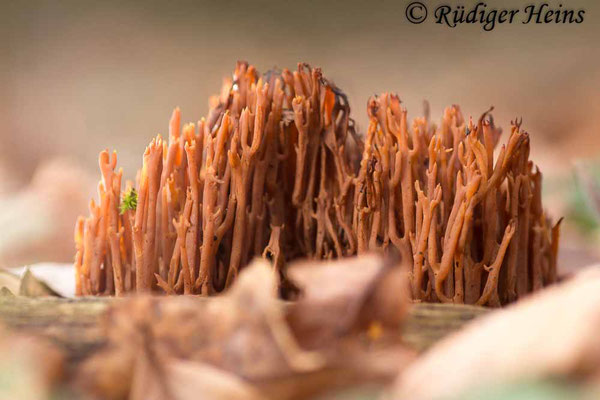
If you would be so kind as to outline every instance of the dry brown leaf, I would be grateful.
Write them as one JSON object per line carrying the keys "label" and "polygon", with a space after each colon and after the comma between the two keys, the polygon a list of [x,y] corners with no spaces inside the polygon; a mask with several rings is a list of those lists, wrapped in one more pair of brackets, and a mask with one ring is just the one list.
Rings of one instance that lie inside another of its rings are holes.
{"label": "dry brown leaf", "polygon": [[6,269],[0,268],[0,290],[4,289],[4,293],[10,293],[14,295],[18,295],[30,297],[42,297],[46,296],[63,297],[51,287],[49,284],[32,273],[29,267],[24,267],[24,271],[20,275],[10,270]]}
{"label": "dry brown leaf", "polygon": [[133,377],[136,354],[134,348],[128,349],[124,346],[118,347],[110,348],[100,352],[80,365],[78,368],[74,384],[77,389],[85,394],[106,399],[127,399],[131,388]]}
{"label": "dry brown leaf", "polygon": [[600,375],[600,341],[597,336],[600,329],[600,268],[594,267],[578,274],[574,278],[554,287],[549,288],[501,311],[497,311],[474,321],[465,329],[441,341],[400,375],[390,398],[412,400],[446,398],[457,395],[472,387],[517,381],[530,381],[552,377],[580,379],[597,379]]}
{"label": "dry brown leaf", "polygon": [[[308,319],[295,318],[293,324],[288,323],[286,312],[305,315],[303,302],[290,306],[276,298],[277,280],[273,269],[265,261],[256,261],[243,270],[233,287],[225,295],[207,299],[184,296],[160,298],[132,298],[116,304],[107,314],[108,348],[86,362],[79,372],[78,383],[85,391],[104,398],[183,398],[173,382],[190,376],[173,365],[187,359],[189,368],[200,374],[209,366],[225,376],[232,375],[263,395],[279,399],[302,398],[343,385],[390,380],[396,375],[399,365],[403,364],[413,355],[399,345],[398,335],[386,336],[357,330],[365,309],[379,316],[375,307],[383,307],[382,298],[403,310],[405,306],[392,296],[374,296],[373,289],[382,288],[379,279],[388,275],[381,259],[367,258],[362,263],[369,263],[378,278],[352,279],[359,266],[347,265],[348,276],[336,280],[343,289],[332,296],[317,296],[324,310],[328,310],[330,319],[322,321],[328,331],[340,333],[333,341],[320,342],[324,347],[303,348],[298,339],[307,329],[301,324]],[[340,298],[356,307],[357,312],[336,315],[330,311],[339,310]],[[346,260],[327,266],[341,273]],[[386,325],[381,325],[378,330],[385,331]]]}
{"label": "dry brown leaf", "polygon": [[391,328],[391,332],[398,333],[400,324],[406,313],[409,302],[408,288],[405,270],[398,265],[385,265],[380,256],[373,254],[355,258],[349,258],[339,262],[316,263],[308,261],[297,263],[289,269],[288,276],[302,289],[302,297],[289,308],[288,319],[300,343],[306,348],[323,346],[336,339],[360,328],[364,329],[374,325],[376,331],[382,326]]}
{"label": "dry brown leaf", "polygon": [[34,297],[41,297],[48,296],[61,297],[61,295],[51,288],[47,283],[42,280],[37,278],[30,270],[29,268],[26,268],[20,280],[19,295],[23,296]]}

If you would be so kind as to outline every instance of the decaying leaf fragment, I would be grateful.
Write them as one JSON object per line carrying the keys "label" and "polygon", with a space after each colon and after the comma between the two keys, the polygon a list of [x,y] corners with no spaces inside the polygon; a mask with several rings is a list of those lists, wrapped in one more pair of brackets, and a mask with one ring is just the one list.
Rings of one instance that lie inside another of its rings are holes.
{"label": "decaying leaf fragment", "polygon": [[31,297],[44,297],[46,296],[63,297],[49,285],[47,282],[39,278],[31,271],[29,267],[25,267],[20,275],[13,271],[6,269],[0,269],[0,287],[3,293],[7,294]]}
{"label": "decaying leaf fragment", "polygon": [[[307,320],[305,307],[314,300],[314,296],[307,293],[306,303],[287,304],[277,299],[277,275],[266,261],[256,261],[243,271],[227,294],[207,299],[190,297],[132,298],[115,304],[105,317],[109,343],[107,348],[87,361],[79,371],[78,384],[84,391],[106,398],[126,398],[134,393],[139,398],[181,399],[178,394],[186,392],[177,383],[201,372],[222,374],[222,379],[238,381],[240,390],[250,386],[249,399],[258,392],[263,398],[284,399],[301,398],[345,384],[388,381],[412,355],[399,344],[399,325],[404,314],[406,294],[396,291],[399,297],[377,297],[374,291],[383,287],[382,280],[394,268],[385,266],[380,257],[366,257],[363,262],[370,265],[366,280],[353,278],[338,280],[338,293],[325,295],[317,299],[330,318],[320,322],[324,330],[335,334],[317,336],[319,340],[309,337],[313,321]],[[379,307],[399,307],[394,325],[394,335],[388,334],[386,320],[368,321],[368,315],[387,315],[378,311]],[[324,268],[348,268],[350,276],[359,272],[358,265],[344,266],[348,261],[342,260]],[[344,315],[343,324],[331,312],[340,309],[340,298],[351,306]],[[380,323],[381,336],[368,333],[371,322]]]}
{"label": "decaying leaf fragment", "polygon": [[491,313],[474,321],[464,329],[438,343],[400,375],[390,398],[397,399],[424,400],[452,398],[474,387],[557,378],[600,385],[600,341],[597,334],[600,329],[600,268],[591,267],[565,282],[534,295],[502,310]]}
{"label": "decaying leaf fragment", "polygon": [[19,295],[32,297],[55,296],[60,297],[60,294],[50,287],[47,283],[42,280],[37,278],[30,270],[29,268],[26,268],[21,278],[19,291]]}
{"label": "decaying leaf fragment", "polygon": [[397,333],[406,313],[409,302],[409,288],[405,269],[388,261],[383,263],[380,256],[372,254],[354,258],[349,258],[339,262],[334,261],[318,263],[305,261],[293,264],[289,271],[289,277],[300,289],[303,295],[289,307],[288,318],[298,339],[305,348],[320,347],[358,331],[370,331],[372,336],[377,337],[385,330]]}

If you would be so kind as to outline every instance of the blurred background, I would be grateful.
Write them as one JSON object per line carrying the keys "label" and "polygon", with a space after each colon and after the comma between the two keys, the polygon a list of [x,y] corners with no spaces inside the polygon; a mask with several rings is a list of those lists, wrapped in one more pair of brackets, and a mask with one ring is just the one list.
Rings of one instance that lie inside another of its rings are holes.
{"label": "blurred background", "polygon": [[[418,26],[407,22],[404,11],[409,1],[213,1],[128,2],[116,1],[33,1],[1,3],[0,8],[0,170],[0,266],[13,266],[42,261],[71,262],[73,251],[72,231],[76,216],[87,213],[87,202],[96,192],[98,151],[106,148],[116,150],[127,177],[134,177],[146,145],[156,133],[166,134],[169,116],[174,106],[181,106],[184,121],[197,121],[207,112],[208,96],[218,92],[223,77],[230,75],[237,59],[245,59],[263,71],[275,66],[293,68],[301,60],[323,68],[324,74],[347,93],[358,125],[364,131],[366,120],[366,101],[370,95],[384,91],[398,92],[412,118],[422,114],[424,99],[429,101],[434,122],[447,105],[460,104],[465,114],[477,117],[493,104],[495,121],[508,132],[511,118],[523,117],[523,125],[532,137],[532,156],[545,174],[545,204],[555,218],[565,216],[561,267],[572,268],[594,261],[598,228],[595,203],[600,165],[593,159],[600,154],[600,44],[600,5],[596,2],[572,0],[562,2],[564,8],[585,9],[585,20],[582,24],[500,25],[488,33],[478,24],[451,28],[433,23],[432,10],[443,2],[422,0],[430,9],[429,19]],[[523,1],[488,1],[487,8],[523,8]],[[476,2],[448,2],[468,6]]]}

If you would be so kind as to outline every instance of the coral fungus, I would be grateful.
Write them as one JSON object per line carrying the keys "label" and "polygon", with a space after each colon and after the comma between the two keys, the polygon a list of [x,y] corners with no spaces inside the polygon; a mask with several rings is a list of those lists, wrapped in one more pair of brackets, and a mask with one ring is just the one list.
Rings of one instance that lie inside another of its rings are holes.
{"label": "coral fungus", "polygon": [[78,295],[122,294],[129,292],[162,291],[169,294],[213,294],[230,286],[240,270],[254,257],[270,258],[281,279],[285,279],[285,263],[293,258],[326,259],[396,249],[410,268],[411,295],[414,300],[500,306],[556,280],[558,225],[552,226],[541,205],[541,174],[529,159],[529,137],[515,121],[506,143],[495,158],[494,154],[501,132],[486,111],[477,122],[465,121],[458,106],[446,108],[439,128],[424,118],[416,118],[409,129],[406,112],[397,96],[385,93],[370,99],[367,107],[370,123],[364,139],[357,135],[346,96],[317,70],[301,63],[296,71],[270,71],[261,77],[251,65],[239,61],[232,79],[225,81],[221,94],[212,98],[208,116],[197,123],[182,126],[179,108],[172,113],[168,141],[156,136],[144,152],[142,169],[120,202],[122,170],[115,172],[117,157],[103,150],[99,160],[102,177],[99,187],[100,203],[90,202],[91,216],[79,219],[76,228],[76,282]]}

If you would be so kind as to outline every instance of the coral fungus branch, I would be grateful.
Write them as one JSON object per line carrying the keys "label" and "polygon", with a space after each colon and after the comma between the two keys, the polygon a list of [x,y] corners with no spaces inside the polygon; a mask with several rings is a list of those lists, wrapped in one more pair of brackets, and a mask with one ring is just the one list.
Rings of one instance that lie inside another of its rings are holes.
{"label": "coral fungus branch", "polygon": [[103,150],[99,159],[102,178],[98,188],[100,202],[90,202],[90,217],[78,219],[75,231],[76,252],[75,265],[77,295],[121,295],[131,292],[163,292],[169,294],[212,294],[228,288],[253,257],[270,258],[281,279],[286,280],[286,263],[294,258],[329,259],[373,251],[398,252],[409,267],[412,300],[501,306],[555,281],[559,228],[544,212],[541,197],[541,174],[529,159],[530,136],[521,129],[521,121],[513,122],[506,143],[498,148],[502,131],[494,125],[490,108],[476,120],[464,118],[458,105],[445,108],[439,127],[430,123],[428,115],[410,121],[398,95],[384,93],[367,101],[368,128],[364,138],[357,134],[346,95],[317,69],[301,63],[295,71],[272,71],[262,76],[248,63],[238,61],[232,79],[226,79],[219,95],[211,97],[209,114],[196,124],[181,124],[181,110],[175,108],[168,126],[168,142],[156,137],[146,149],[136,185],[128,184],[121,199],[122,171],[115,172],[117,157]]}

